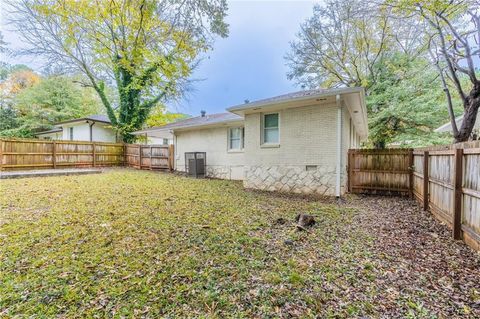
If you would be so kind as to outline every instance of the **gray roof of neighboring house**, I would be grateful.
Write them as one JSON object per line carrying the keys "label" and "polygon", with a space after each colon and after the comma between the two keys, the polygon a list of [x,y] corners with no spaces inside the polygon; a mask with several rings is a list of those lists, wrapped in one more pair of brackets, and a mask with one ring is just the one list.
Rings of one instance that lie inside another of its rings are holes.
{"label": "gray roof of neighboring house", "polygon": [[33,134],[35,135],[41,135],[54,133],[61,132],[62,130],[62,128],[56,128],[49,130],[45,131],[41,131],[36,133]]}
{"label": "gray roof of neighboring house", "polygon": [[108,116],[100,114],[95,114],[97,115],[92,115],[86,116],[82,118],[75,119],[59,122],[54,124],[56,125],[70,123],[81,121],[91,121],[107,123],[111,123],[110,118],[109,120]]}
{"label": "gray roof of neighboring house", "polygon": [[201,116],[189,118],[161,126],[153,127],[142,130],[137,131],[132,133],[137,135],[157,130],[167,130],[184,128],[193,127],[204,126],[229,122],[243,121],[243,117],[237,115],[232,113],[217,113],[215,114],[206,114],[205,116]]}
{"label": "gray roof of neighboring house", "polygon": [[[441,132],[439,133],[446,132],[453,132],[451,122],[448,122],[434,130],[436,132]],[[464,115],[463,114],[455,118],[455,121],[458,129],[462,124]],[[477,119],[474,128],[480,128],[480,112],[477,117]]]}
{"label": "gray roof of neighboring house", "polygon": [[327,96],[339,94],[343,94],[357,92],[363,92],[364,89],[360,87],[354,87],[350,88],[344,88],[324,89],[320,89],[304,90],[290,93],[268,98],[246,103],[234,106],[226,109],[232,112],[257,107],[261,105],[292,101],[293,100],[299,100],[308,99],[321,96]]}
{"label": "gray roof of neighboring house", "polygon": [[[77,122],[84,121],[89,121],[100,122],[104,123],[111,124],[111,122],[108,117],[109,116],[98,114],[94,114],[96,115],[91,115],[81,118],[73,119],[55,123],[54,125],[57,126],[64,124]],[[57,132],[62,131],[62,127],[58,127],[51,130],[38,132],[34,134],[36,135],[40,135],[53,133]]]}

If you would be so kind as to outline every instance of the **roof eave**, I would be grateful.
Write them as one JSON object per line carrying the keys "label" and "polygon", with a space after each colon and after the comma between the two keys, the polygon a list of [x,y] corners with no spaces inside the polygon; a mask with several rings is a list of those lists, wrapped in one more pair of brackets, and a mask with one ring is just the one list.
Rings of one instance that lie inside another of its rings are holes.
{"label": "roof eave", "polygon": [[86,122],[91,121],[97,123],[111,124],[111,122],[110,122],[99,120],[88,118],[80,118],[82,119],[77,119],[65,121],[55,123],[54,125],[58,125],[67,124],[78,122]]}
{"label": "roof eave", "polygon": [[64,131],[61,129],[57,129],[59,130],[53,130],[43,131],[35,133],[33,134],[36,135],[42,135],[49,134],[58,133]]}
{"label": "roof eave", "polygon": [[186,130],[200,128],[204,128],[222,126],[225,124],[232,124],[237,122],[239,123],[243,123],[245,119],[230,119],[232,120],[217,121],[219,122],[210,123],[206,123],[191,125],[168,127],[162,128],[164,127],[159,127],[155,129],[143,130],[133,132],[130,134],[137,135],[147,134],[150,132],[165,131],[169,131],[174,132],[172,131]]}
{"label": "roof eave", "polygon": [[316,94],[303,97],[292,98],[281,100],[263,101],[253,102],[246,104],[234,106],[226,109],[228,111],[238,115],[243,115],[245,111],[251,110],[255,108],[261,107],[265,107],[275,105],[287,104],[293,102],[301,102],[305,101],[314,100],[322,97],[338,95],[358,92],[363,92],[364,94],[364,89],[361,87],[356,87],[352,88],[345,88],[332,90],[323,92]]}

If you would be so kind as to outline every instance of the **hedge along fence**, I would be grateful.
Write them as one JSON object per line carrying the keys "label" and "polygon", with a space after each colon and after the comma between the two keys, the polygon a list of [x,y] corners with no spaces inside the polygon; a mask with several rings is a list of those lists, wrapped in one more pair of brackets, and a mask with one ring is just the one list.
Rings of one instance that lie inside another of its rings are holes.
{"label": "hedge along fence", "polygon": [[[480,250],[480,141],[419,149],[397,150],[351,150],[349,154],[348,181],[349,191],[356,193],[389,192],[404,194],[408,194],[418,200],[425,210],[430,210],[435,217],[448,225],[452,230],[452,236],[456,239],[462,239],[471,247]],[[370,174],[366,179],[364,174]]]}
{"label": "hedge along fence", "polygon": [[[76,167],[91,167],[124,166],[134,167],[140,169],[173,169],[173,146],[156,146],[115,143],[92,142],[76,141],[59,141],[24,139],[0,139],[0,170],[10,170],[49,169]],[[137,162],[142,164],[137,166]]]}

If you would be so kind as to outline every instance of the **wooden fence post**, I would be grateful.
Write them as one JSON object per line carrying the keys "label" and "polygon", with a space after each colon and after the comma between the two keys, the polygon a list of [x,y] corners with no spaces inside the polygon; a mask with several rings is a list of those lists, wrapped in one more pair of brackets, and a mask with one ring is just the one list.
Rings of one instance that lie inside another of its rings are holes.
{"label": "wooden fence post", "polygon": [[168,165],[169,171],[173,171],[173,167],[174,153],[174,148],[173,144],[168,146]]}
{"label": "wooden fence post", "polygon": [[413,198],[414,196],[413,190],[414,186],[414,158],[413,149],[409,149],[409,154],[408,152],[409,160],[409,194],[410,198]]}
{"label": "wooden fence post", "polygon": [[347,190],[348,192],[352,192],[352,187],[353,169],[353,163],[354,151],[350,149],[349,148],[348,155],[348,164],[347,171],[348,169],[347,180]]}
{"label": "wooden fence post", "polygon": [[152,170],[152,146],[150,146],[149,149],[150,163],[149,169]]}
{"label": "wooden fence post", "polygon": [[0,172],[2,171],[3,167],[3,155],[4,141],[2,140],[0,140]]}
{"label": "wooden fence post", "polygon": [[461,228],[462,224],[462,198],[463,176],[463,149],[460,148],[455,150],[455,154],[454,163],[455,163],[454,170],[454,201],[453,224],[453,230],[452,234],[454,239],[459,240],[462,236],[462,232]]}
{"label": "wooden fence post", "polygon": [[94,143],[92,143],[92,157],[93,157],[92,159],[93,167],[97,166],[96,165],[96,144]]}
{"label": "wooden fence post", "polygon": [[140,144],[138,145],[139,153],[139,169],[142,170],[142,148]]}
{"label": "wooden fence post", "polygon": [[424,211],[428,210],[429,206],[429,152],[425,150],[424,155],[424,161],[423,165],[424,173],[423,198],[423,209]]}
{"label": "wooden fence post", "polygon": [[123,161],[122,166],[127,167],[128,167],[127,156],[127,147],[125,143],[123,143],[123,148],[122,146],[123,152]]}
{"label": "wooden fence post", "polygon": [[52,158],[53,168],[56,169],[56,142],[54,139],[53,143],[52,154]]}

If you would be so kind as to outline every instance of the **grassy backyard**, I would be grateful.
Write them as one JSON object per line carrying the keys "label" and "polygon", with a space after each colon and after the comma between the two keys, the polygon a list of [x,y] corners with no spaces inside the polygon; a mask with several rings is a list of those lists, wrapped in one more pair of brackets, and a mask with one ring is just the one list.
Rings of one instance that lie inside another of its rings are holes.
{"label": "grassy backyard", "polygon": [[[166,174],[128,170],[114,170],[98,175],[38,178],[0,181],[0,317],[31,317],[42,318],[119,317],[153,318],[162,317],[257,317],[380,317],[384,316],[420,318],[475,317],[480,315],[480,256],[462,244],[449,239],[447,230],[407,200],[387,198],[351,198],[341,205],[325,200],[284,196],[243,190],[241,183],[216,180],[195,180]],[[293,220],[300,211],[315,215],[317,223],[309,232],[295,230]]]}

